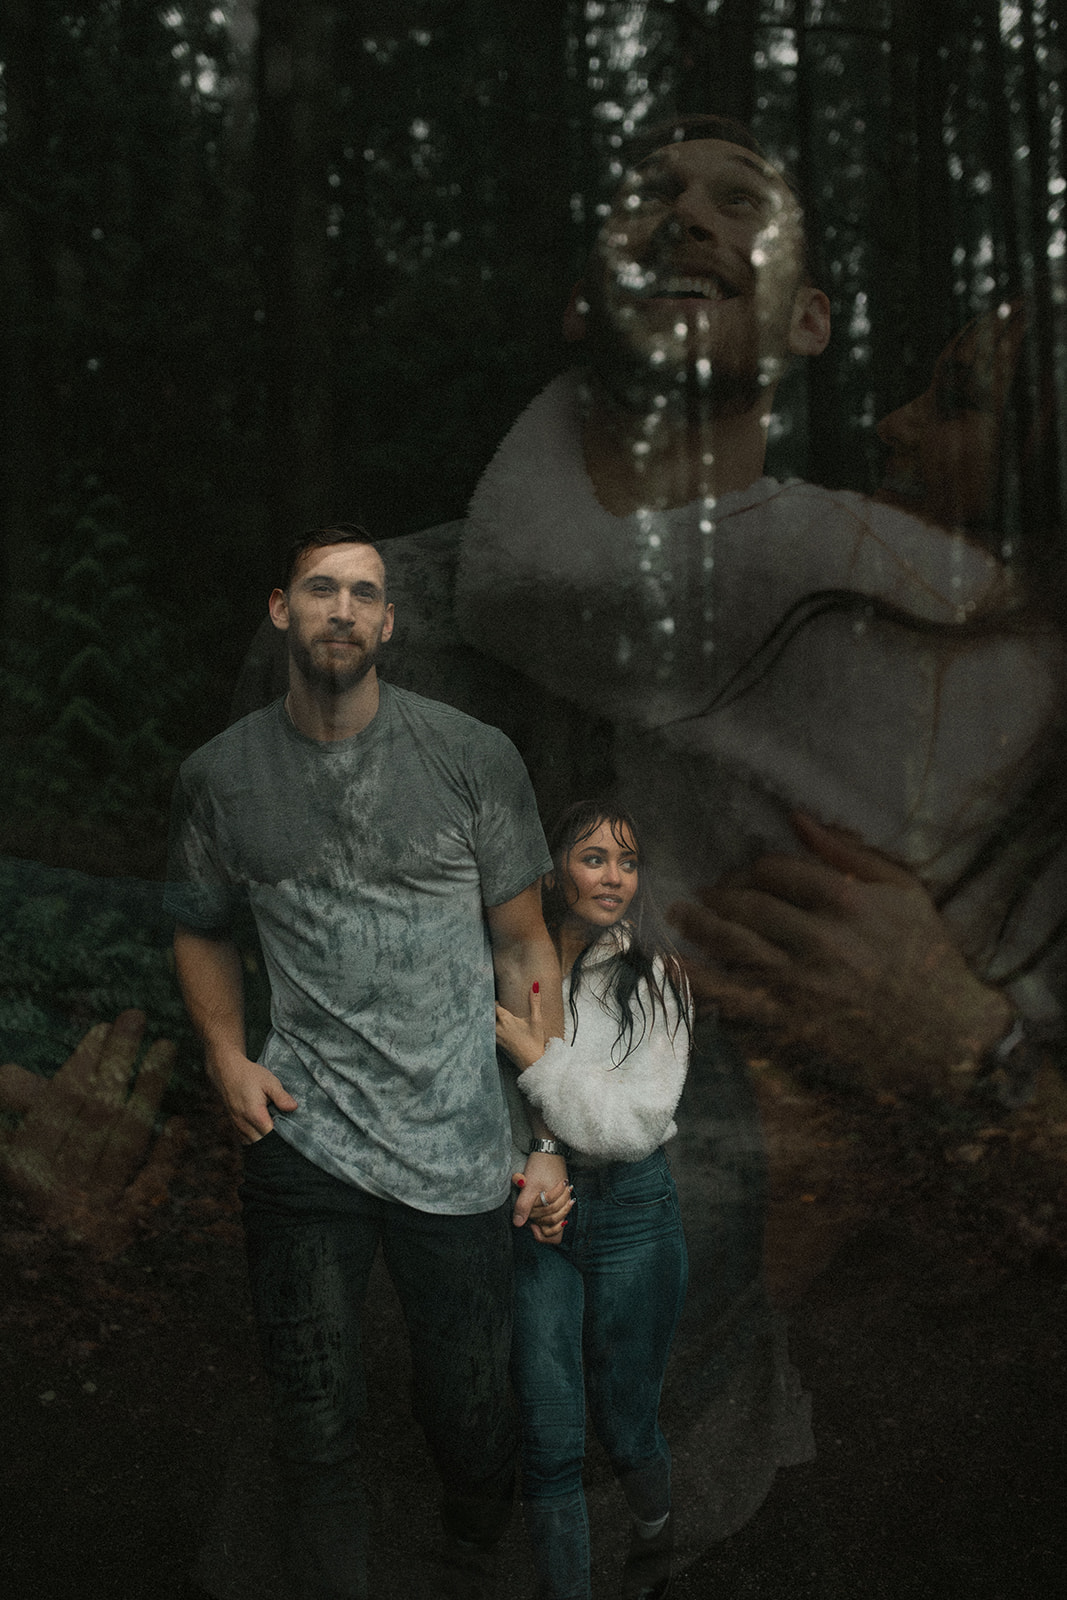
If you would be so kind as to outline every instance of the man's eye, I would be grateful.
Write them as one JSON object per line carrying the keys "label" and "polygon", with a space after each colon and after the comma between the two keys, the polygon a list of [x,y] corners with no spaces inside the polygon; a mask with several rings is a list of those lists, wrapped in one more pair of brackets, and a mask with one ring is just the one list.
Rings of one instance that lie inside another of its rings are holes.
{"label": "man's eye", "polygon": [[645,189],[628,194],[624,202],[624,210],[633,213],[654,204],[663,203],[665,197],[662,193],[652,190]]}
{"label": "man's eye", "polygon": [[623,201],[626,210],[635,210],[644,204],[669,202],[680,191],[677,181],[666,175],[646,177],[631,188]]}
{"label": "man's eye", "polygon": [[761,209],[764,203],[763,197],[751,191],[745,190],[734,190],[726,196],[726,204],[736,208],[742,208]]}

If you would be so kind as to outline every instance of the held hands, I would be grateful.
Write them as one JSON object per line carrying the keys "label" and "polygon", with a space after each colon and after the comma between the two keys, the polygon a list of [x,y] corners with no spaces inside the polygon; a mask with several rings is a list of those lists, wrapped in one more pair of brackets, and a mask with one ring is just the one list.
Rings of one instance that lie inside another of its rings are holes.
{"label": "held hands", "polygon": [[528,1220],[535,1239],[540,1243],[557,1244],[561,1242],[566,1217],[575,1203],[572,1190],[568,1182],[563,1157],[536,1152],[528,1157],[524,1174],[513,1173],[512,1183],[520,1192],[513,1216],[513,1224],[521,1227]]}
{"label": "held hands", "polygon": [[[528,1155],[524,1173],[513,1175],[512,1182],[520,1192],[513,1214],[514,1226],[524,1226],[528,1221],[537,1242],[552,1244],[560,1243],[565,1217],[575,1202],[567,1181],[566,1165],[563,1157],[538,1151]],[[533,1065],[544,1053],[548,1039],[543,1021],[539,982],[531,985],[529,1018],[518,1018],[500,1004],[496,1005],[496,1041],[521,1071]]]}
{"label": "held hands", "polygon": [[290,1112],[296,1110],[298,1104],[272,1072],[237,1052],[208,1051],[206,1055],[207,1074],[219,1090],[231,1119],[243,1143],[255,1142],[273,1130],[273,1123],[269,1108],[273,1104],[279,1111]]}
{"label": "held hands", "polygon": [[764,1028],[773,1047],[800,1050],[854,1070],[858,1081],[874,1089],[937,1092],[965,1086],[977,1060],[1008,1030],[1011,1004],[972,973],[925,888],[916,876],[839,828],[825,827],[798,813],[793,825],[817,860],[771,854],[699,894],[700,905],[683,902],[671,907],[670,920],[702,954],[685,964],[697,1005]]}
{"label": "held hands", "polygon": [[539,983],[535,981],[530,990],[530,1013],[527,1019],[519,1018],[498,1003],[496,1007],[496,1042],[508,1055],[521,1071],[533,1065],[544,1053],[546,1045],[546,1035],[542,1019],[541,997]]}

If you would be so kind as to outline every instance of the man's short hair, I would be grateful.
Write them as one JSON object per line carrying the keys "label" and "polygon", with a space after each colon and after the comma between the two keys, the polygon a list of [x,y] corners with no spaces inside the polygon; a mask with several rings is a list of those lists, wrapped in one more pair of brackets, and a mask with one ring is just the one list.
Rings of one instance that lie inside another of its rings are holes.
{"label": "man's short hair", "polygon": [[[637,132],[627,144],[623,152],[626,160],[631,167],[639,166],[658,150],[673,143],[704,139],[718,140],[740,146],[757,155],[769,165],[773,164],[752,132],[743,124],[729,117],[708,113],[691,113],[658,120]],[[787,176],[783,176],[789,187],[793,187]]]}
{"label": "man's short hair", "polygon": [[826,275],[814,211],[794,177],[771,159],[749,128],[733,118],[713,113],[684,113],[671,118],[660,119],[637,132],[624,147],[623,156],[629,168],[638,168],[657,151],[671,144],[699,140],[717,140],[737,145],[756,155],[777,173],[796,200],[800,211],[800,227],[804,248],[803,265],[805,281],[817,288],[825,288]]}
{"label": "man's short hair", "polygon": [[365,545],[375,551],[382,563],[384,571],[386,564],[382,549],[360,524],[343,522],[303,532],[296,537],[289,549],[282,587],[288,592],[296,571],[306,553],[312,550],[328,546],[347,543]]}

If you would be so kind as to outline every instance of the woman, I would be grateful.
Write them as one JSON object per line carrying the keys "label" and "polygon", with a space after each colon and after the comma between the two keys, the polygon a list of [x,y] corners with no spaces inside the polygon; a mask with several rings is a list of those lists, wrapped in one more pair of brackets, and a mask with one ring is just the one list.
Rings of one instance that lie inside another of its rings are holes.
{"label": "woman", "polygon": [[586,1396],[594,1427],[618,1478],[635,1524],[621,1591],[626,1600],[661,1600],[671,1584],[670,1454],[657,1420],[666,1361],[685,1294],[687,1262],[675,1188],[662,1145],[676,1132],[673,1116],[684,1082],[689,1050],[689,1000],[684,976],[654,910],[644,878],[636,827],[628,814],[585,801],[566,810],[549,837],[555,867],[542,886],[545,919],[560,958],[568,999],[565,1040],[544,1040],[537,994],[527,1021],[497,1006],[497,1040],[519,1068],[519,1087],[568,1149],[575,1207],[553,1195],[531,1214],[538,1231],[516,1233],[516,1303],[513,1374],[522,1416],[524,1512],[545,1600],[588,1600],[591,1591],[589,1535],[582,1481]]}

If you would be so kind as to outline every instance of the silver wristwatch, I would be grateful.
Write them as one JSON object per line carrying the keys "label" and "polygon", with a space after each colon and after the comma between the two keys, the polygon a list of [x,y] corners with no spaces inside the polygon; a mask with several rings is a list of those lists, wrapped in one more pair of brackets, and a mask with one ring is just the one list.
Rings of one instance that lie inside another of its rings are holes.
{"label": "silver wristwatch", "polygon": [[565,1154],[564,1145],[553,1139],[536,1139],[531,1144],[529,1154],[542,1153],[561,1156]]}

